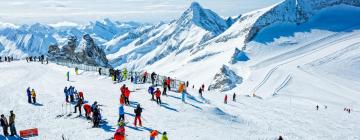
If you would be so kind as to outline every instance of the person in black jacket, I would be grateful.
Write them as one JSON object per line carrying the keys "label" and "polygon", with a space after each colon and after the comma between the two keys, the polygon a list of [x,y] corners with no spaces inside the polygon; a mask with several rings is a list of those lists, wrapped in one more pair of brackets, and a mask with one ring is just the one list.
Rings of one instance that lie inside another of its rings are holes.
{"label": "person in black jacket", "polygon": [[81,107],[82,109],[83,99],[81,98],[79,98],[76,105],[75,105],[74,109],[74,113],[77,113],[77,109],[76,111],[77,107],[79,111],[79,116],[82,116],[81,111],[82,110]]}
{"label": "person in black jacket", "polygon": [[13,136],[17,135],[15,124],[15,115],[11,109],[9,119],[9,124],[11,135],[9,136]]}
{"label": "person in black jacket", "polygon": [[8,136],[9,135],[8,131],[8,127],[9,125],[7,120],[5,116],[3,115],[5,114],[2,114],[0,120],[3,131],[4,136]]}
{"label": "person in black jacket", "polygon": [[139,126],[142,126],[141,118],[142,108],[141,109],[140,104],[138,104],[136,109],[134,109],[135,116],[134,125],[135,126],[137,126],[137,120],[139,120]]}

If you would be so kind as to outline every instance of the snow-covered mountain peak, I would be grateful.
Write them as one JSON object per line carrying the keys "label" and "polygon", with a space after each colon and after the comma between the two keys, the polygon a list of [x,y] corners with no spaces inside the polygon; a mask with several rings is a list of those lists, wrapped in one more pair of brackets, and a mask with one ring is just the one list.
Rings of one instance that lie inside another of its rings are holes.
{"label": "snow-covered mountain peak", "polygon": [[199,3],[195,2],[194,1],[191,5],[182,15],[176,22],[178,24],[182,26],[189,26],[193,24],[194,24],[199,27],[211,32],[217,35],[221,33],[226,30],[228,26],[227,25],[224,19],[219,16],[214,12],[208,9],[204,9]]}

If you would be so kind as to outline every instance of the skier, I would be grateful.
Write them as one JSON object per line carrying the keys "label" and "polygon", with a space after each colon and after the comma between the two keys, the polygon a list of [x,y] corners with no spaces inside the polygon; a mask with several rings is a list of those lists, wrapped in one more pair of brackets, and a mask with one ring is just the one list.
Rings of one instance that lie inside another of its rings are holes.
{"label": "skier", "polygon": [[76,105],[75,105],[74,109],[74,113],[77,113],[77,109],[76,111],[77,107],[79,111],[79,116],[82,116],[81,112],[82,108],[81,110],[83,102],[84,101],[80,98],[79,98]]}
{"label": "skier", "polygon": [[99,127],[100,122],[101,118],[100,110],[97,105],[95,105],[92,112],[93,112],[93,127]]}
{"label": "skier", "polygon": [[135,117],[134,124],[135,128],[137,125],[137,121],[139,121],[139,126],[142,126],[141,118],[142,108],[141,109],[140,104],[138,104],[136,109],[134,109]]}
{"label": "skier", "polygon": [[236,102],[236,94],[234,92],[233,97],[233,101]]}
{"label": "skier", "polygon": [[184,83],[180,83],[178,90],[179,93],[182,93],[184,91],[185,87]]}
{"label": "skier", "polygon": [[11,135],[10,136],[18,135],[17,134],[15,124],[15,115],[11,109],[9,119],[9,123]]}
{"label": "skier", "polygon": [[125,121],[125,114],[124,107],[125,106],[121,105],[119,107],[119,116],[118,123],[120,123],[120,121]]}
{"label": "skier", "polygon": [[125,95],[123,94],[121,94],[120,99],[120,104],[123,105],[125,104]]}
{"label": "skier", "polygon": [[203,89],[199,88],[199,93],[202,98],[202,90]]}
{"label": "skier", "polygon": [[69,81],[70,76],[70,72],[68,70],[66,74],[67,78],[67,81]]}
{"label": "skier", "polygon": [[156,92],[155,90],[156,100],[157,104],[161,105],[161,100],[160,95],[161,97],[161,92],[159,88],[157,88]]}
{"label": "skier", "polygon": [[317,110],[319,110],[319,106],[317,104],[316,109]]}
{"label": "skier", "polygon": [[148,91],[151,95],[152,96],[151,100],[155,101],[154,96],[154,90],[155,90],[153,86],[150,86],[148,89]]}
{"label": "skier", "polygon": [[278,140],[283,140],[282,136],[279,136]]}
{"label": "skier", "polygon": [[85,113],[85,117],[88,119],[90,119],[91,107],[89,104],[84,104],[83,109],[84,107]]}
{"label": "skier", "polygon": [[27,92],[28,102],[29,103],[31,104],[32,103],[31,98],[31,94],[30,87],[28,87],[26,91]]}
{"label": "skier", "polygon": [[101,75],[101,68],[99,68],[98,71],[99,75]]}
{"label": "skier", "polygon": [[78,67],[75,67],[75,72],[77,76],[78,74],[78,69],[79,71]]}
{"label": "skier", "polygon": [[167,133],[168,132],[163,132],[161,140],[168,140]]}
{"label": "skier", "polygon": [[123,85],[120,89],[122,95],[123,93],[124,95],[126,86],[124,83]]}
{"label": "skier", "polygon": [[9,125],[7,120],[5,116],[3,115],[5,114],[2,114],[0,120],[3,131],[3,133],[5,137],[9,135],[8,131],[8,127]]}
{"label": "skier", "polygon": [[119,121],[119,127],[116,131],[114,135],[114,140],[125,140],[125,126],[124,128],[125,124],[125,123],[121,121],[120,123]]}
{"label": "skier", "polygon": [[126,68],[124,68],[124,70],[122,72],[122,79],[125,80],[127,79],[127,72],[128,72]]}
{"label": "skier", "polygon": [[147,71],[145,71],[143,77],[143,83],[146,83],[147,79]]}
{"label": "skier", "polygon": [[227,99],[228,97],[226,93],[224,100],[224,103],[227,104]]}
{"label": "skier", "polygon": [[204,92],[205,85],[203,83],[201,87],[203,92]]}
{"label": "skier", "polygon": [[128,87],[126,87],[124,92],[125,98],[125,103],[126,105],[130,105],[129,99],[130,93],[130,89],[129,91]]}
{"label": "skier", "polygon": [[151,75],[152,85],[154,85],[156,76],[156,73],[154,72],[153,71]]}
{"label": "skier", "polygon": [[36,93],[34,89],[32,89],[31,94],[31,96],[33,100],[33,104],[36,104]]}
{"label": "skier", "polygon": [[78,99],[82,99],[82,102],[84,102],[84,96],[83,92],[79,92],[78,97]]}
{"label": "skier", "polygon": [[170,88],[171,80],[169,76],[166,81],[166,85],[167,85],[169,91],[171,91],[171,86]]}
{"label": "skier", "polygon": [[68,104],[69,100],[69,92],[68,94],[69,91],[67,87],[65,87],[64,89],[65,99],[65,100]]}
{"label": "skier", "polygon": [[186,82],[186,87],[190,86],[189,85],[189,81]]}
{"label": "skier", "polygon": [[76,93],[75,88],[75,87],[70,86],[70,88],[68,92],[68,93],[70,97],[70,102],[73,103],[74,101],[74,94]]}
{"label": "skier", "polygon": [[167,92],[166,94],[167,87],[166,80],[164,80],[163,83],[163,95],[167,95]]}
{"label": "skier", "polygon": [[155,137],[159,136],[158,135],[158,131],[156,130],[152,130],[150,133],[150,140],[155,140]]}
{"label": "skier", "polygon": [[182,95],[181,96],[183,97],[181,98],[184,103],[185,101],[186,94],[185,90],[181,92]]}

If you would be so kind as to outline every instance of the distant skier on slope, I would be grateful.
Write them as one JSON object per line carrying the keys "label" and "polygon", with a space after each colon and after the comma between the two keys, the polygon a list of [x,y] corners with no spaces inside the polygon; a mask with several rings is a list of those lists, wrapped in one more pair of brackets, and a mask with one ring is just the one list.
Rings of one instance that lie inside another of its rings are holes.
{"label": "distant skier on slope", "polygon": [[78,69],[79,71],[78,67],[75,67],[75,72],[77,76],[78,74]]}
{"label": "distant skier on slope", "polygon": [[148,93],[151,94],[152,97],[151,98],[152,101],[155,101],[154,94],[155,89],[153,88],[155,87],[151,86],[148,88]]}
{"label": "distant skier on slope", "polygon": [[32,103],[31,100],[31,94],[30,87],[28,87],[26,91],[28,99],[28,103],[32,104],[30,103]]}
{"label": "distant skier on slope", "polygon": [[32,89],[31,94],[31,96],[33,100],[33,104],[36,104],[36,93],[34,89]]}
{"label": "distant skier on slope", "polygon": [[125,114],[124,107],[125,106],[121,105],[119,107],[119,116],[118,123],[122,122],[120,121],[125,121]]}
{"label": "distant skier on slope", "polygon": [[159,88],[157,88],[156,92],[155,90],[156,100],[157,104],[161,105],[161,99],[160,95],[161,97],[161,92]]}
{"label": "distant skier on slope", "polygon": [[163,93],[161,94],[166,95],[167,95],[166,90],[167,92],[167,87],[166,80],[164,80],[163,83]]}
{"label": "distant skier on slope", "polygon": [[134,125],[135,126],[137,126],[137,121],[139,121],[139,126],[142,126],[141,118],[142,108],[141,109],[140,104],[138,104],[136,109],[134,109],[135,116]]}
{"label": "distant skier on slope", "polygon": [[67,78],[67,81],[69,81],[70,76],[70,72],[68,70],[66,74]]}
{"label": "distant skier on slope", "polygon": [[166,84],[168,88],[168,91],[171,91],[171,85],[170,87],[171,81],[170,77],[168,77],[166,81]]}
{"label": "distant skier on slope", "polygon": [[224,98],[224,103],[227,104],[227,100],[228,98],[227,93]]}
{"label": "distant skier on slope", "polygon": [[148,74],[146,70],[143,75],[143,83],[146,83],[147,79],[147,76]]}
{"label": "distant skier on slope", "polygon": [[202,92],[204,91],[200,88],[199,87],[199,91],[198,91],[200,96],[202,97]]}
{"label": "distant skier on slope", "polygon": [[156,76],[156,73],[154,72],[152,72],[151,77],[152,85],[154,85]]}
{"label": "distant skier on slope", "polygon": [[233,101],[236,102],[236,94],[234,92],[233,97]]}

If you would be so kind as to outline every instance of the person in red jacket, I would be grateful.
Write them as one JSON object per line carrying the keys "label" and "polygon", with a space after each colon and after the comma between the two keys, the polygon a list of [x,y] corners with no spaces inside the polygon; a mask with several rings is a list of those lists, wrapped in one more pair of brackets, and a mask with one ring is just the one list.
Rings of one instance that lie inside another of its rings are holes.
{"label": "person in red jacket", "polygon": [[129,99],[130,93],[130,91],[127,86],[124,91],[125,100],[125,104],[128,105],[130,105]]}
{"label": "person in red jacket", "polygon": [[88,119],[92,119],[90,118],[91,110],[91,106],[89,104],[85,104],[83,107],[85,111],[85,117]]}
{"label": "person in red jacket", "polygon": [[155,139],[158,135],[158,131],[156,130],[152,130],[150,133],[150,140],[155,140]]}
{"label": "person in red jacket", "polygon": [[79,95],[78,93],[80,100],[81,98],[83,102],[84,101],[84,97],[83,92],[79,92]]}
{"label": "person in red jacket", "polygon": [[170,88],[171,80],[169,76],[166,81],[166,85],[167,85],[169,92],[171,89]]}
{"label": "person in red jacket", "polygon": [[120,104],[123,105],[125,104],[125,95],[123,94],[121,94],[120,99]]}
{"label": "person in red jacket", "polygon": [[224,102],[226,105],[227,103],[227,95],[225,95]]}
{"label": "person in red jacket", "polygon": [[161,97],[161,92],[159,88],[157,88],[157,90],[155,92],[156,100],[157,104],[160,104],[161,106],[161,100],[160,95]]}
{"label": "person in red jacket", "polygon": [[125,84],[120,88],[121,94],[124,94],[126,86]]}
{"label": "person in red jacket", "polygon": [[125,140],[125,129],[124,124],[125,126],[124,122],[119,122],[119,127],[116,131],[114,135],[114,140]]}

